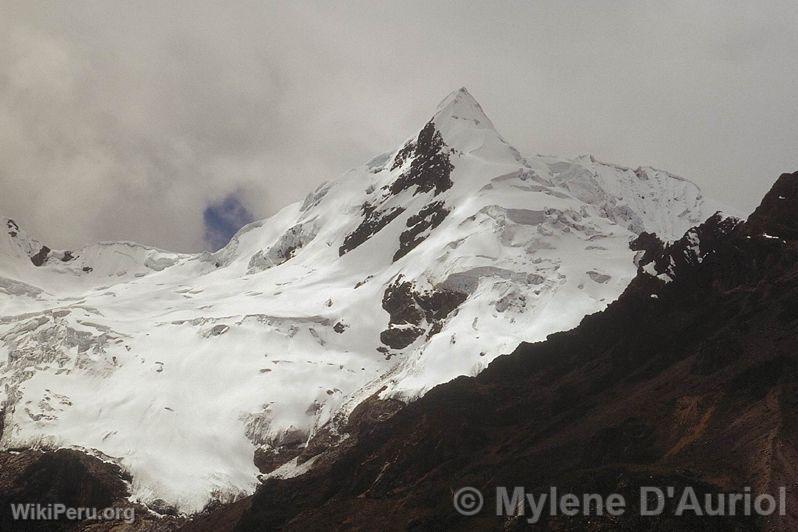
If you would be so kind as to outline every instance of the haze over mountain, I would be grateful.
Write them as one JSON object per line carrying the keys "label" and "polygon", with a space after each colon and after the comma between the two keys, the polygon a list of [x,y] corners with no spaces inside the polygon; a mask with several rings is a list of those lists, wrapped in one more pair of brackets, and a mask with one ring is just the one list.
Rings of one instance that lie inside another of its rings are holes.
{"label": "haze over mountain", "polygon": [[592,2],[575,6],[557,1],[464,2],[408,0],[400,8],[386,0],[339,3],[255,2],[218,3],[200,0],[93,2],[36,3],[25,0],[0,0],[0,212],[52,247],[72,249],[101,240],[129,240],[181,252],[209,250],[202,213],[233,195],[259,220],[300,199],[321,183],[400,143],[428,118],[429,107],[458,85],[468,85],[505,137],[525,154],[553,154],[570,158],[585,153],[629,166],[650,165],[690,177],[711,197],[750,213],[778,173],[798,166],[792,147],[798,135],[798,100],[792,88],[798,84],[798,34],[791,31],[798,16],[798,3],[788,0],[759,3],[706,0],[702,2]]}

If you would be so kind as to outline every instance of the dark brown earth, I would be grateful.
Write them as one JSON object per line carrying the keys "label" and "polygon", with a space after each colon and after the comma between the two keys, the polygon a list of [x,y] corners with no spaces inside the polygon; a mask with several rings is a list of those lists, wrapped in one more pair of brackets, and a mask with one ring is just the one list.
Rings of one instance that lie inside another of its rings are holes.
{"label": "dark brown earth", "polygon": [[[47,452],[33,450],[9,451],[0,452],[0,531],[74,531],[78,530],[161,531],[175,530],[186,520],[173,517],[159,517],[149,513],[144,507],[127,502],[129,477],[117,466],[75,450],[61,449]],[[126,523],[125,514],[120,514],[121,520],[104,522],[90,521],[14,521],[10,505],[15,503],[60,504],[73,508],[98,508],[120,507],[134,512],[135,520],[133,524]]]}

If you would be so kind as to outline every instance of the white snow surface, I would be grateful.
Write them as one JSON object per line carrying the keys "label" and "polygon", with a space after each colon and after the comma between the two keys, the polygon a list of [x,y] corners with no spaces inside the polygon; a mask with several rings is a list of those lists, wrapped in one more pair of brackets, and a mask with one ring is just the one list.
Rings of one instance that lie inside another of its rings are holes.
{"label": "white snow surface", "polygon": [[[201,510],[211,499],[228,500],[253,491],[258,481],[252,455],[257,446],[274,447],[295,439],[307,440],[322,426],[334,427],[361,401],[375,393],[408,401],[459,375],[475,375],[498,355],[510,352],[522,341],[542,341],[548,334],[574,327],[587,314],[601,310],[624,290],[636,271],[628,241],[644,230],[672,241],[717,210],[692,182],[652,168],[633,169],[602,163],[588,156],[570,160],[546,156],[523,157],[500,136],[469,92],[462,88],[443,101],[432,120],[442,137],[453,168],[449,190],[414,194],[412,188],[391,196],[386,188],[408,169],[411,159],[391,170],[397,152],[385,154],[321,187],[302,202],[288,206],[272,217],[243,227],[225,248],[215,253],[177,254],[123,242],[92,245],[72,252],[73,260],[55,250],[39,268],[29,260],[42,246],[10,220],[0,234],[0,400],[5,406],[4,448],[68,446],[93,450],[122,465],[132,474],[133,499],[147,503],[159,498],[185,514]],[[381,307],[385,289],[401,275],[421,291],[444,287],[467,293],[467,299],[445,319],[438,334],[423,335],[406,348],[378,351],[390,315]],[[450,212],[438,227],[426,230],[427,238],[405,256],[392,261],[408,219],[432,201],[443,201]],[[357,248],[339,257],[342,240],[360,224],[365,202],[406,210]]]}

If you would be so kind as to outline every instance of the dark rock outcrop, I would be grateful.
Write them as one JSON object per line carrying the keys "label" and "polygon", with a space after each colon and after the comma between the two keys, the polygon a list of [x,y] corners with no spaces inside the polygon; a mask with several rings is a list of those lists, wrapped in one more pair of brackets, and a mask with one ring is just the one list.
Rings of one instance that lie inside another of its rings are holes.
{"label": "dark rock outcrop", "polygon": [[717,246],[742,224],[741,220],[716,213],[699,226],[689,229],[683,237],[667,246],[654,235],[644,233],[630,244],[631,249],[645,250],[637,265],[642,268],[651,263],[655,272],[661,275],[662,280],[668,281],[684,272],[689,274],[710,255],[716,253]]}
{"label": "dark rock outcrop", "polygon": [[[339,249],[339,257],[361,245],[385,227],[405,210],[403,207],[385,207],[385,203],[391,198],[404,191],[413,189],[413,195],[434,191],[434,196],[442,193],[453,185],[450,176],[453,166],[449,159],[449,150],[431,120],[419,134],[415,142],[408,143],[397,154],[392,165],[392,170],[401,167],[410,159],[409,167],[390,184],[383,188],[384,194],[380,201],[375,204],[367,203],[362,206],[362,220],[356,229],[347,235]],[[397,252],[396,260],[418,244],[415,237],[426,228],[419,227],[417,232],[413,235],[414,228],[420,224],[427,223],[427,228],[435,228],[449,211],[444,212],[441,206],[428,205],[422,209],[427,211],[413,216],[408,222],[409,229]],[[430,218],[425,222],[421,221]]]}
{"label": "dark rock outcrop", "polygon": [[440,201],[436,201],[428,204],[417,213],[409,218],[406,223],[407,228],[400,236],[400,246],[394,255],[393,260],[394,262],[404,256],[426,239],[426,235],[422,234],[434,229],[443,222],[450,211],[446,208],[444,203]]}
{"label": "dark rock outcrop", "polygon": [[362,207],[363,218],[361,222],[355,230],[347,235],[339,249],[339,256],[343,256],[346,253],[358,247],[386,226],[405,210],[399,207],[390,209],[383,212],[376,209],[376,207],[370,204],[364,204]]}
{"label": "dark rock outcrop", "polygon": [[9,236],[13,238],[17,236],[19,231],[19,227],[14,220],[8,218],[7,223],[7,227]]}
{"label": "dark rock outcrop", "polygon": [[381,306],[390,314],[389,327],[380,334],[381,343],[395,349],[403,349],[411,344],[428,330],[436,332],[440,330],[443,321],[451,313],[466,299],[467,295],[460,292],[440,288],[427,291],[417,291],[413,283],[409,281],[403,281],[401,275],[386,289]]}
{"label": "dark rock outcrop", "polygon": [[[416,142],[407,146],[400,151],[394,163],[395,168],[398,161],[412,157],[409,169],[400,175],[390,186],[390,192],[395,195],[402,191],[415,187],[414,195],[435,190],[435,196],[452,187],[450,176],[453,166],[449,160],[448,150],[440,134],[435,127],[434,123],[430,120],[419,134]],[[412,145],[412,154],[407,150]]]}
{"label": "dark rock outcrop", "polygon": [[30,259],[33,264],[38,267],[43,265],[46,261],[48,257],[51,250],[48,246],[42,246],[40,250],[34,255]]}
{"label": "dark rock outcrop", "polygon": [[395,157],[390,170],[394,170],[400,167],[404,164],[406,160],[413,156],[416,148],[416,142],[409,142],[400,149]]}
{"label": "dark rock outcrop", "polygon": [[791,240],[798,239],[798,172],[791,174],[783,174],[765,197],[760,205],[750,216],[747,225],[750,234],[765,234]]}

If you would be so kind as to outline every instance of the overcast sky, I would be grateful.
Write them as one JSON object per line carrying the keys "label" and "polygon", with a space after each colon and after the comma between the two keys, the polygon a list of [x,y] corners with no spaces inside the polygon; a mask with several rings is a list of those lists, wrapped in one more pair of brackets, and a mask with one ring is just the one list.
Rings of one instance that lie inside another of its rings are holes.
{"label": "overcast sky", "polygon": [[330,2],[68,1],[0,0],[0,213],[12,217],[51,247],[68,248],[99,240],[132,240],[184,252],[218,246],[217,223],[237,225],[252,216],[262,218],[311,191],[317,184],[398,145],[422,126],[442,97],[460,86],[467,86],[505,137],[522,152],[573,156],[584,152],[623,165],[653,165],[695,180],[707,194],[746,212],[752,209],[780,172],[798,170],[798,2],[703,1],[462,1]]}

